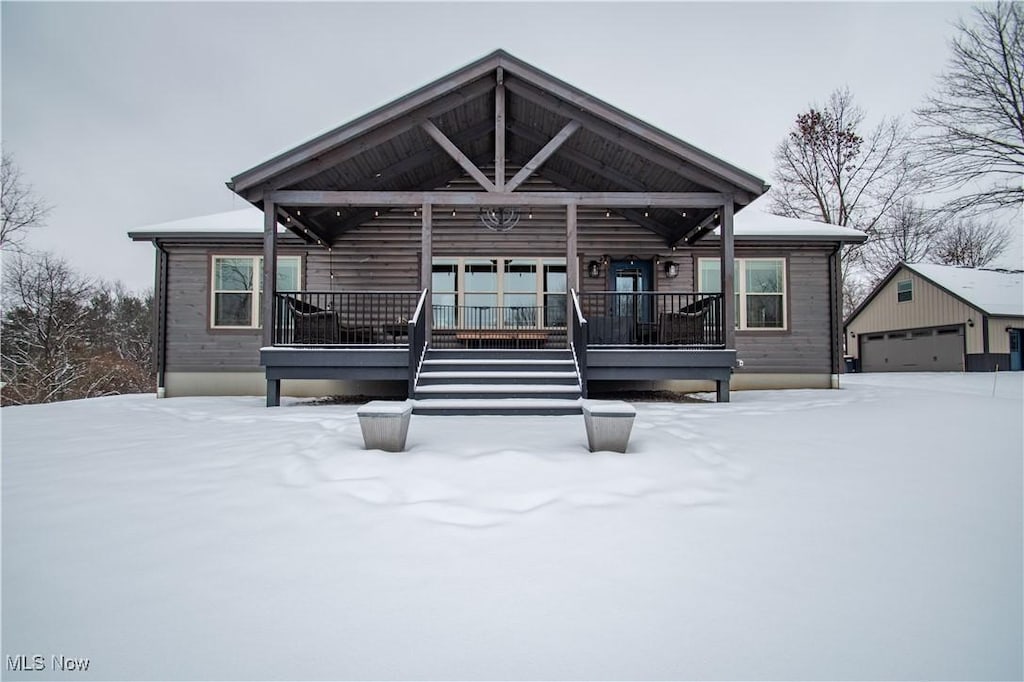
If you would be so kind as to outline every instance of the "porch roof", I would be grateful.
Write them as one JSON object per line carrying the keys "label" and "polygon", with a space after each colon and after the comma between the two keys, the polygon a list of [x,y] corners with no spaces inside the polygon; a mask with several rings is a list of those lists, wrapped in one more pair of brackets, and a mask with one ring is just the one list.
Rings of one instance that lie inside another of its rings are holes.
{"label": "porch roof", "polygon": [[[763,180],[642,121],[506,53],[498,50],[359,118],[301,144],[233,177],[227,186],[259,208],[271,192],[396,192],[443,191],[459,177],[472,177],[482,190],[511,193],[528,172],[570,192],[710,194],[732,196],[738,210],[768,189]],[[322,205],[310,206],[284,200],[275,203],[279,219],[298,235],[332,241],[339,235],[367,221],[376,211],[405,210],[386,205],[348,205],[326,197]],[[697,205],[634,207],[611,204],[605,207],[662,236],[669,245],[707,232],[717,208]]]}
{"label": "porch roof", "polygon": [[[264,225],[262,212],[253,206],[242,209],[139,227],[129,231],[128,236],[135,241],[167,240],[182,241],[216,241],[228,238],[246,239],[256,244],[262,239]],[[862,242],[867,238],[862,231],[808,220],[786,218],[762,212],[756,205],[735,216],[734,238],[737,242],[760,241],[817,242]],[[708,236],[707,240],[717,242],[717,231]],[[279,227],[279,233],[283,232],[283,228]]]}

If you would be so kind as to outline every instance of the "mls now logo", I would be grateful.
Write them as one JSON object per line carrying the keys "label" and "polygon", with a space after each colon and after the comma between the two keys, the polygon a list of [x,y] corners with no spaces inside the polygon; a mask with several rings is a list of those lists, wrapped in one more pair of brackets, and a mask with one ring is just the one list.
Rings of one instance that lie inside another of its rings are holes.
{"label": "mls now logo", "polygon": [[45,657],[41,655],[37,655],[31,656],[27,655],[13,656],[8,655],[6,658],[6,667],[8,671],[40,671],[45,669]]}

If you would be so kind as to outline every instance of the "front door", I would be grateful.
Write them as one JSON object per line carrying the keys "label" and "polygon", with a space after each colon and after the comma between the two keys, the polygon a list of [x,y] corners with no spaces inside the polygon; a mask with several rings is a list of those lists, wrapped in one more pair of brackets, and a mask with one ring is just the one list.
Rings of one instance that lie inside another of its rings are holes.
{"label": "front door", "polygon": [[1024,336],[1024,330],[1018,329],[1011,329],[1009,333],[1010,371],[1021,371],[1024,364],[1024,345],[1022,345],[1022,336]]}
{"label": "front door", "polygon": [[610,267],[613,289],[618,295],[614,297],[612,316],[626,318],[637,324],[651,324],[653,315],[650,297],[641,296],[640,293],[653,291],[653,267],[651,261],[636,260],[612,261]]}

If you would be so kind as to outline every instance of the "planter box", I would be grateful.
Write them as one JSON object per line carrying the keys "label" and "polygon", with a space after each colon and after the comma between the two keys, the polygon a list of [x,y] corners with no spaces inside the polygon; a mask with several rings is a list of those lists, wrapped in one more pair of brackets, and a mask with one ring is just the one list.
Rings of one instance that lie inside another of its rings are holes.
{"label": "planter box", "polygon": [[390,452],[400,452],[405,450],[407,436],[412,410],[412,401],[372,401],[358,408],[357,413],[366,449],[378,449]]}
{"label": "planter box", "polygon": [[591,452],[602,451],[626,452],[636,411],[632,406],[622,401],[584,401],[582,408],[588,440],[588,446]]}

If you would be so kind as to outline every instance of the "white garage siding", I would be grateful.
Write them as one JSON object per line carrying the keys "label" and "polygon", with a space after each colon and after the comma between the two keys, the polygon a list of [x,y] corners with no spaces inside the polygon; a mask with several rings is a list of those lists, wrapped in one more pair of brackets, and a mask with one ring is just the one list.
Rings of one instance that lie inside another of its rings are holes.
{"label": "white garage siding", "polygon": [[[984,353],[983,326],[984,313],[943,291],[924,278],[903,267],[878,293],[874,298],[848,325],[846,339],[848,354],[859,358],[863,344],[857,342],[860,335],[894,331],[917,330],[964,324],[964,336],[965,352],[969,354]],[[897,300],[897,283],[907,280],[913,281],[912,300],[903,302]],[[968,320],[974,323],[969,327]]]}

